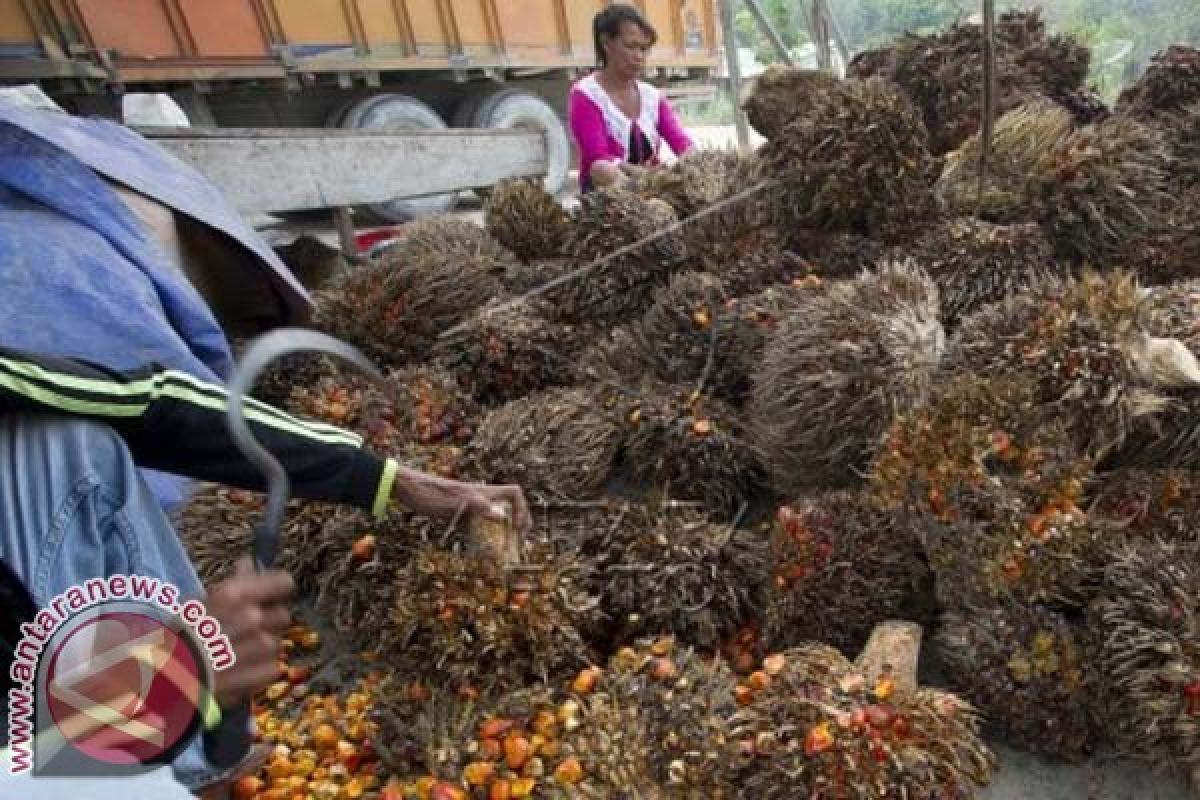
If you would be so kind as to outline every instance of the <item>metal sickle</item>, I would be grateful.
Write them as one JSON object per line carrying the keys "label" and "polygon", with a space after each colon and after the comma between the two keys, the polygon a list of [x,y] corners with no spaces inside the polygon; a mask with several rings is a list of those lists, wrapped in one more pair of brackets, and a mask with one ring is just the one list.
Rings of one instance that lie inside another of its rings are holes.
{"label": "metal sickle", "polygon": [[285,511],[290,495],[290,483],[287,473],[277,458],[258,442],[250,429],[245,416],[246,396],[259,375],[272,361],[289,354],[301,351],[314,351],[336,356],[358,367],[376,384],[388,391],[387,385],[381,372],[365,355],[351,345],[317,331],[295,328],[281,328],[269,332],[253,340],[243,355],[228,386],[228,428],[238,450],[265,475],[267,490],[267,501],[263,520],[255,529],[253,553],[257,568],[261,570],[272,568],[277,554]]}

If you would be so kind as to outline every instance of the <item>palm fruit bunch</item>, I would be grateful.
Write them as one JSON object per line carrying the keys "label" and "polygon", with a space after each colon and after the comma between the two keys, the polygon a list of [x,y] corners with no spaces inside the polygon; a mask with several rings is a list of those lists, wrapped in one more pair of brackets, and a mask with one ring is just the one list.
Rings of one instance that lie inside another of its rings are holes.
{"label": "palm fruit bunch", "polygon": [[298,415],[327,422],[357,432],[376,453],[399,456],[415,445],[461,444],[471,437],[477,411],[475,404],[459,386],[455,376],[437,368],[417,366],[388,371],[382,386],[367,377],[356,373],[332,373],[310,385],[294,388],[286,406]]}
{"label": "palm fruit bunch", "polygon": [[1183,45],[1172,45],[1154,57],[1150,65],[1137,81],[1123,90],[1118,100],[1117,109],[1119,113],[1145,118],[1152,117],[1161,112],[1176,111],[1188,105],[1200,102],[1200,49]]}
{"label": "palm fruit bunch", "polygon": [[759,153],[738,158],[728,169],[718,193],[703,216],[685,225],[683,232],[689,263],[694,268],[713,273],[724,280],[731,275],[744,275],[742,280],[761,281],[766,279],[757,277],[761,272],[770,274],[782,249],[781,237],[771,224],[771,214],[764,201],[768,196],[771,177]]}
{"label": "palm fruit bunch", "polygon": [[[210,484],[206,484],[195,491],[186,503],[172,514],[172,524],[203,584],[210,585],[231,576],[238,560],[250,556],[253,550],[254,527],[265,515],[265,496],[261,493]],[[345,512],[332,505],[292,499],[288,504],[281,539],[279,558],[281,567],[293,573],[302,592],[307,593],[314,587],[305,580],[310,574],[304,568],[310,553],[310,543],[319,537],[331,519]]]}
{"label": "palm fruit bunch", "polygon": [[544,188],[541,181],[530,178],[503,180],[492,189],[484,210],[486,231],[500,244],[525,262],[562,257],[566,254],[574,223],[567,211]]}
{"label": "palm fruit bunch", "polygon": [[949,332],[956,329],[962,318],[1015,292],[1029,287],[1042,277],[1056,271],[1053,247],[1036,224],[999,226],[969,217],[951,219],[921,235],[910,244],[898,248],[897,255],[908,255],[927,272],[937,285],[941,306],[941,322]]}
{"label": "palm fruit bunch", "polygon": [[675,275],[669,285],[659,290],[651,307],[642,318],[630,326],[632,350],[630,354],[640,369],[633,376],[648,373],[658,380],[679,384],[702,385],[708,392],[731,403],[740,403],[748,393],[751,361],[762,348],[762,338],[757,330],[744,324],[735,312],[735,302],[718,278],[710,273],[688,272]]}
{"label": "palm fruit bunch", "polygon": [[390,250],[372,264],[352,271],[334,286],[317,295],[315,318],[319,329],[355,345],[384,365],[399,366],[426,358],[439,334],[467,319],[469,315],[501,292],[500,279],[512,258],[501,260],[491,254],[486,242],[446,240],[441,251],[425,243],[425,233],[410,247]]}
{"label": "palm fruit bunch", "polygon": [[1192,470],[1154,469],[1122,469],[1095,477],[1088,491],[1091,502],[1089,514],[1108,521],[1125,531],[1134,539],[1145,538],[1153,534],[1172,542],[1200,541],[1200,532],[1193,523],[1200,511],[1200,474]]}
{"label": "palm fruit bunch", "polygon": [[958,215],[975,215],[994,223],[1005,224],[1036,221],[1037,215],[1030,201],[1029,183],[1038,172],[1046,153],[1070,136],[1074,126],[1070,114],[1060,106],[1045,99],[1033,99],[1002,115],[995,123],[988,169],[981,196],[979,192],[979,169],[982,147],[982,134],[972,135],[959,149],[948,155],[935,189],[938,197],[948,212]]}
{"label": "palm fruit bunch", "polygon": [[449,371],[457,375],[464,387],[483,406],[494,406],[514,400],[536,391],[570,383],[578,348],[582,347],[581,334],[575,325],[549,321],[547,311],[536,301],[518,301],[514,303],[501,302],[483,308],[458,330],[442,339],[433,349],[433,357]]}
{"label": "palm fruit bunch", "polygon": [[1091,59],[1091,51],[1072,36],[1060,34],[1047,36],[1046,25],[1039,8],[1027,11],[1013,10],[1002,13],[997,21],[996,36],[1001,43],[1013,49],[1016,63],[1048,97],[1057,98],[1078,90],[1083,86],[1088,76]]}
{"label": "palm fruit bunch", "polygon": [[404,675],[422,675],[434,670],[441,684],[456,691],[468,688],[488,696],[568,672],[588,663],[589,650],[574,622],[577,615],[589,626],[597,612],[596,603],[581,599],[585,582],[589,580],[588,565],[567,552],[559,553],[543,547],[525,558],[522,576],[510,575],[506,568],[485,555],[464,554],[423,546],[399,569],[393,587],[390,614],[381,649],[391,667]]}
{"label": "palm fruit bunch", "polygon": [[449,800],[530,798],[534,800],[583,800],[621,796],[635,787],[646,796],[660,797],[649,760],[657,748],[647,735],[646,709],[603,687],[604,670],[595,666],[580,671],[564,690],[556,685],[538,685],[474,704],[412,683],[392,687],[387,681],[381,689],[383,700],[375,712],[380,731],[382,762],[407,778],[396,782],[398,797]]}
{"label": "palm fruit bunch", "polygon": [[[1173,172],[1177,187],[1184,192],[1200,187],[1200,100],[1172,115],[1167,126],[1168,136],[1172,146],[1175,160]],[[1186,208],[1194,212],[1196,206],[1192,204]]]}
{"label": "palm fruit bunch", "polygon": [[342,512],[325,524],[316,536],[308,537],[305,553],[297,554],[295,578],[312,598],[315,611],[334,630],[353,646],[376,649],[385,637],[380,633],[387,631],[397,576],[414,557],[415,550],[425,542],[442,533],[440,524],[405,513],[394,513],[381,520],[373,520],[365,514]]}
{"label": "palm fruit bunch", "polygon": [[518,484],[535,497],[586,499],[599,493],[609,478],[622,436],[619,415],[603,407],[600,394],[595,390],[558,388],[532,394],[494,410],[485,417],[469,446],[467,457],[470,469],[478,479],[489,482]]}
{"label": "palm fruit bunch", "polygon": [[755,380],[747,415],[756,440],[766,458],[775,490],[788,495],[801,495],[806,488],[832,488],[856,484],[873,455],[880,438],[893,418],[923,401],[942,352],[944,336],[939,319],[938,291],[929,276],[912,262],[890,262],[851,281],[836,283],[805,296],[776,332],[766,349]]}
{"label": "palm fruit bunch", "polygon": [[[895,62],[889,77],[902,88],[919,110],[929,134],[929,147],[935,156],[953,151],[980,129],[984,113],[981,88],[984,84],[985,52],[983,31],[979,25],[955,25],[947,31],[926,36],[906,36],[897,44]],[[1002,114],[1022,102],[1035,88],[1035,83],[1018,62],[1016,50],[1001,40],[996,49],[996,80],[995,113]]]}
{"label": "palm fruit bunch", "polygon": [[846,73],[847,78],[864,80],[874,77],[886,78],[891,75],[896,63],[897,49],[894,45],[879,48],[863,50],[854,55],[847,66]]}
{"label": "palm fruit bunch", "polygon": [[1041,157],[1029,185],[1030,199],[1038,210],[1040,222],[1062,256],[1092,266],[1105,266],[1122,256],[1127,243],[1164,225],[1169,202],[1170,148],[1162,133],[1127,116],[1116,117],[1080,128],[1051,144]]}
{"label": "palm fruit bunch", "polygon": [[824,101],[824,95],[833,91],[839,85],[839,80],[829,72],[771,65],[754,80],[752,89],[742,105],[752,126],[766,139],[772,140],[780,137],[787,125]]}
{"label": "palm fruit bunch", "polygon": [[[1160,411],[1163,403],[1156,390],[1156,363],[1141,353],[1145,339],[1141,319],[1141,291],[1133,275],[1120,272],[1101,274],[1088,272],[1077,278],[1049,278],[1027,291],[1016,294],[965,319],[945,362],[947,369],[991,383],[1027,379],[1036,383],[1028,407],[1003,411],[1025,418],[1027,427],[1059,420],[1071,435],[1074,453],[1087,457],[1100,457],[1120,443],[1134,419]],[[999,392],[1006,387],[997,387],[997,403],[1003,400]],[[1004,428],[1011,436],[1017,431]]]}
{"label": "palm fruit bunch", "polygon": [[969,516],[949,520],[927,515],[911,522],[919,527],[928,561],[935,578],[936,597],[944,607],[986,606],[1010,598],[1023,602],[1052,604],[1058,607],[1080,608],[1090,600],[1109,552],[1107,544],[1122,534],[1102,520],[1091,519],[1077,507],[1078,497],[1067,496],[1070,489],[1040,505],[1033,505],[1016,493],[996,486],[975,493],[974,501],[984,505],[984,511],[975,506]]}
{"label": "palm fruit bunch", "polygon": [[387,797],[386,774],[374,746],[377,728],[368,717],[381,676],[373,672],[357,680],[348,680],[345,688],[329,691],[319,689],[312,674],[312,661],[318,658],[315,648],[321,647],[317,631],[294,623],[284,636],[285,661],[281,661],[282,678],[255,698],[253,709],[257,738],[267,751],[265,761],[255,774],[242,777],[232,783],[229,796],[234,800],[270,800],[295,797],[346,798]]}
{"label": "palm fruit bunch", "polygon": [[1106,725],[1121,750],[1164,767],[1177,767],[1196,778],[1200,777],[1200,547],[1195,543],[1173,543],[1151,538],[1121,551],[1107,567],[1101,599],[1091,609],[1093,633],[1099,644],[1097,669],[1103,677],[1106,693]]}
{"label": "palm fruit bunch", "polygon": [[631,507],[604,530],[595,530],[583,551],[600,553],[593,593],[602,597],[602,607],[612,616],[617,640],[668,632],[687,644],[711,649],[748,620],[759,606],[759,590],[764,580],[766,565],[766,539],[761,533],[721,523],[689,506],[670,500]]}
{"label": "palm fruit bunch", "polygon": [[500,279],[504,289],[512,295],[524,295],[538,289],[570,272],[574,265],[568,258],[545,259],[527,263],[522,262],[509,265]]}
{"label": "palm fruit bunch", "polygon": [[826,94],[825,99],[788,125],[780,135],[762,147],[765,169],[780,185],[774,190],[776,222],[782,230],[804,227],[823,229],[846,229],[875,236],[886,236],[924,220],[936,212],[931,188],[936,176],[936,167],[928,146],[928,134],[916,108],[899,90],[884,81],[873,79],[866,81],[845,81]]}
{"label": "palm fruit bunch", "polygon": [[[325,355],[313,352],[292,352],[274,360],[259,375],[249,393],[252,397],[280,409],[288,409],[288,401],[293,391],[298,387],[310,386],[339,370],[337,363]],[[239,360],[249,342],[234,342],[233,349]]]}
{"label": "palm fruit bunch", "polygon": [[1092,653],[1085,632],[1061,613],[1043,605],[1012,601],[978,607],[967,607],[945,614],[936,641],[948,682],[986,715],[987,719],[1016,747],[1067,760],[1080,760],[1095,750],[1102,740],[1102,728],[1096,724],[1094,712],[1100,697]]}
{"label": "palm fruit bunch", "polygon": [[737,780],[743,796],[775,800],[799,797],[828,797],[861,800],[903,797],[924,800],[967,800],[990,781],[996,760],[979,736],[980,721],[975,710],[953,694],[928,688],[903,687],[899,676],[883,670],[876,676],[850,662],[831,646],[810,644],[767,656],[759,669],[736,688],[735,695],[742,708],[734,720],[731,734],[739,740],[740,757]]}
{"label": "palm fruit bunch", "polygon": [[881,242],[856,233],[834,232],[798,228],[788,231],[788,250],[803,263],[811,273],[821,277],[836,278],[853,278],[864,270],[873,268],[883,257],[887,249]]}
{"label": "palm fruit bunch", "polygon": [[632,191],[647,198],[663,200],[671,206],[680,219],[686,219],[707,208],[720,199],[730,173],[737,167],[740,157],[736,151],[715,149],[692,150],[667,167],[647,170],[633,182]]}
{"label": "palm fruit bunch", "polygon": [[663,796],[675,800],[730,800],[739,796],[731,781],[730,761],[736,754],[734,743],[728,737],[728,725],[736,710],[734,675],[719,657],[701,655],[693,649],[680,646],[673,637],[659,636],[645,639],[618,650],[610,660],[608,670],[600,675],[598,683],[623,705],[640,706],[643,710],[648,739],[656,752],[649,760],[655,781],[664,788]]}
{"label": "palm fruit bunch", "polygon": [[1160,386],[1165,398],[1165,406],[1160,413],[1135,421],[1129,434],[1107,462],[1109,466],[1175,467],[1194,468],[1200,465],[1200,428],[1197,424],[1196,412],[1200,407],[1200,367],[1195,358],[1200,351],[1200,330],[1196,327],[1200,306],[1200,281],[1190,281],[1152,288],[1144,299],[1142,320],[1150,340],[1161,354],[1157,358],[1149,347],[1140,356],[1151,363],[1156,386]]}
{"label": "palm fruit bunch", "polygon": [[350,267],[341,250],[327,245],[315,236],[305,234],[299,236],[287,245],[273,247],[275,253],[305,288],[310,291],[322,288],[336,276],[345,273]]}
{"label": "palm fruit bunch", "polygon": [[876,624],[912,611],[917,594],[929,576],[914,529],[901,517],[878,506],[867,493],[839,491],[815,495],[779,508],[770,540],[770,575],[765,591],[764,623],[766,637],[771,649],[783,649],[811,641],[825,642],[851,654],[859,652]]}
{"label": "palm fruit bunch", "polygon": [[684,261],[686,253],[682,236],[676,228],[679,219],[669,204],[659,199],[645,199],[630,191],[611,189],[583,194],[577,225],[569,245],[569,254],[584,272],[552,290],[547,296],[568,320],[576,322],[610,323],[628,321],[644,311],[652,299],[654,289],[664,285]]}
{"label": "palm fruit bunch", "polygon": [[624,461],[635,481],[654,489],[661,489],[678,499],[696,502],[716,514],[730,516],[759,495],[765,477],[762,454],[753,444],[738,414],[726,403],[700,391],[696,385],[665,385],[647,381],[632,399],[625,415]]}

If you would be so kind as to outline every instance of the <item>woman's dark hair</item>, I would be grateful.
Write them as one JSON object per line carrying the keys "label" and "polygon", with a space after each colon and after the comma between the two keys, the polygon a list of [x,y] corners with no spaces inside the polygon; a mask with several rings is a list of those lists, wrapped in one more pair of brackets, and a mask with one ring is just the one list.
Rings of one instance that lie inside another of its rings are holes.
{"label": "woman's dark hair", "polygon": [[607,59],[603,46],[603,39],[614,39],[619,35],[622,25],[627,22],[632,23],[648,36],[652,46],[657,40],[657,32],[636,7],[624,4],[614,3],[597,13],[593,20],[593,34],[596,56],[601,67],[606,66]]}

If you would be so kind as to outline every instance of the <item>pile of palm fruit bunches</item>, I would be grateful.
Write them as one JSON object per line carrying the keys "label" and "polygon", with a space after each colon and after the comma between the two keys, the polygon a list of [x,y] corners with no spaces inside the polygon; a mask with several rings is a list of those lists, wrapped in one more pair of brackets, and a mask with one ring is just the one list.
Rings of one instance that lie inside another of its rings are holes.
{"label": "pile of palm fruit bunches", "polygon": [[[278,682],[256,704],[260,735],[274,750],[260,773],[239,782],[237,797],[457,800],[468,798],[974,798],[997,768],[985,739],[1069,762],[1113,752],[1188,775],[1200,772],[1200,163],[1200,51],[1177,47],[1160,54],[1110,111],[1083,87],[1090,53],[1070,36],[1050,35],[1037,13],[1005,13],[997,24],[997,119],[986,178],[979,178],[983,34],[969,24],[858,56],[848,78],[771,68],[744,101],[751,122],[768,140],[754,155],[699,151],[622,189],[588,194],[570,214],[531,181],[504,183],[489,196],[484,227],[449,217],[417,220],[396,247],[317,294],[316,326],[359,347],[388,372],[392,395],[320,358],[289,361],[259,388],[293,412],[359,430],[373,447],[452,478],[522,484],[536,514],[523,554],[534,580],[521,582],[471,550],[466,531],[398,512],[380,524],[355,513],[296,501],[289,510],[282,565],[293,572],[313,618],[289,633]],[[206,579],[222,576],[247,548],[261,496],[209,488],[182,513],[178,525]],[[869,674],[853,660],[878,624],[895,618],[922,624],[938,688]]]}

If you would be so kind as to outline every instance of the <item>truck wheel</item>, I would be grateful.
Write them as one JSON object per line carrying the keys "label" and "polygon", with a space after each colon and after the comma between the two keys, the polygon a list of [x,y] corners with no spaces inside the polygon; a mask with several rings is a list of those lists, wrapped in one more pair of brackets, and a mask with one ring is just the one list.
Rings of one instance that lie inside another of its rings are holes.
{"label": "truck wheel", "polygon": [[[433,109],[416,99],[405,95],[388,93],[369,97],[355,103],[346,109],[338,124],[341,128],[372,130],[440,130],[448,127]],[[423,197],[400,199],[365,206],[364,211],[384,224],[405,222],[416,217],[444,213],[453,208],[457,199],[456,192]]]}
{"label": "truck wheel", "polygon": [[476,109],[472,121],[472,128],[520,128],[543,131],[546,135],[548,162],[544,185],[547,191],[555,195],[562,191],[566,183],[570,164],[570,147],[565,124],[550,105],[533,93],[518,89],[506,89],[495,92],[481,101]]}

